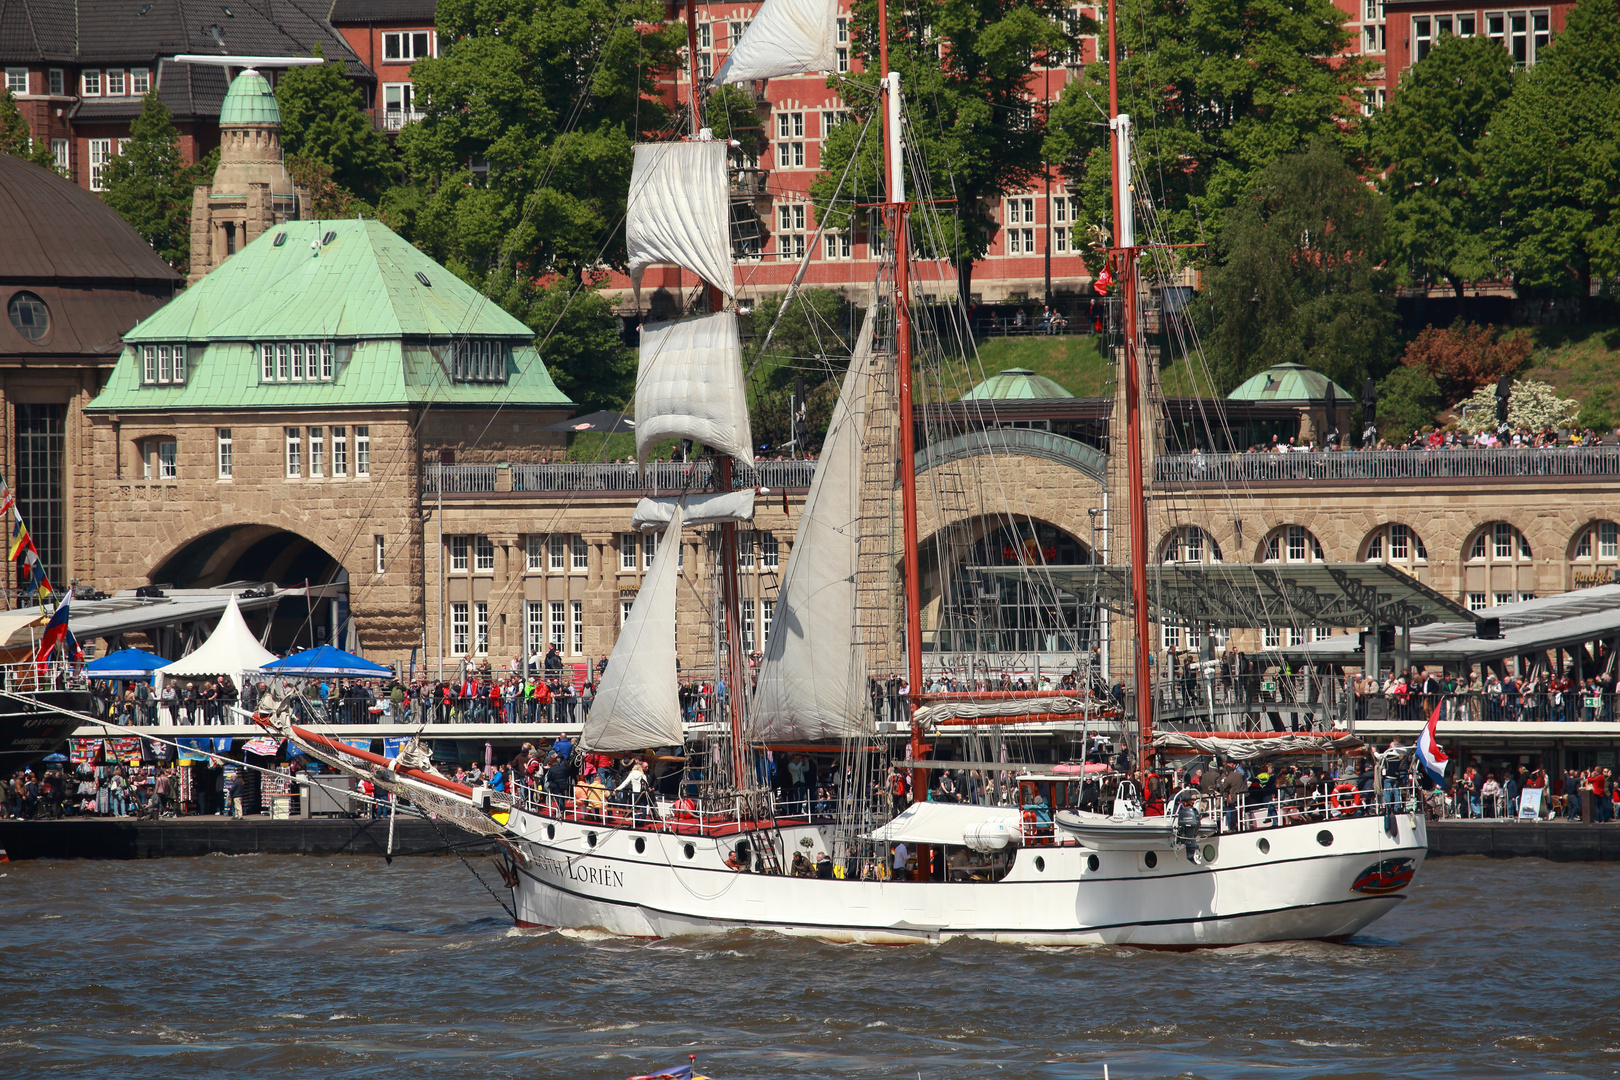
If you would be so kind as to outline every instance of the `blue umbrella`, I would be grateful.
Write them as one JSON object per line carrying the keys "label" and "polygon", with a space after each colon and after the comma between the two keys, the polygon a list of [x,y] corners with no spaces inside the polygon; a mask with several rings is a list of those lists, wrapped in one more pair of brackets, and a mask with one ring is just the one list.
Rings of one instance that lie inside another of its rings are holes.
{"label": "blue umbrella", "polygon": [[376,678],[392,676],[393,670],[329,645],[324,645],[261,666],[261,671],[291,677],[325,677]]}
{"label": "blue umbrella", "polygon": [[132,648],[126,648],[85,664],[84,671],[89,678],[118,679],[141,679],[150,678],[154,671],[167,665],[171,662],[148,651]]}

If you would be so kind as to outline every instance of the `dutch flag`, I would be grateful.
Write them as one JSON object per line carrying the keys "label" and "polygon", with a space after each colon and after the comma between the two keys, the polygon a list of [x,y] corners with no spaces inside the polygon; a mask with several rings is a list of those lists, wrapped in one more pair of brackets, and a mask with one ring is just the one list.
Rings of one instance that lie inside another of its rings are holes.
{"label": "dutch flag", "polygon": [[1424,729],[1418,739],[1415,751],[1420,766],[1427,777],[1437,786],[1443,785],[1449,760],[1436,738],[1436,732],[1441,706],[1437,703]]}

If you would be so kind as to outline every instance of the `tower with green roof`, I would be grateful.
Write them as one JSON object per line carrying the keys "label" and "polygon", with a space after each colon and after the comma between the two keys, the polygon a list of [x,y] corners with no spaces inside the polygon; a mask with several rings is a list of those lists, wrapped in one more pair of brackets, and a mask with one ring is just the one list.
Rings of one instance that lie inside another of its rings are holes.
{"label": "tower with green roof", "polygon": [[233,79],[222,104],[220,119],[220,162],[210,184],[200,184],[194,189],[189,283],[194,283],[274,225],[300,218],[310,202],[309,192],[296,188],[285,166],[280,139],[280,112],[271,84],[256,70],[248,68]]}

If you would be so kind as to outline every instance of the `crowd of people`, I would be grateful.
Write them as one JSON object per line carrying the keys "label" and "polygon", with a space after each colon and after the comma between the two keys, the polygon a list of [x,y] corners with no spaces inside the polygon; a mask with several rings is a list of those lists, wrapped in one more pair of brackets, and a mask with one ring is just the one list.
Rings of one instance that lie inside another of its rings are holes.
{"label": "crowd of people", "polygon": [[44,763],[18,771],[6,781],[1,815],[24,820],[37,820],[73,817],[153,818],[204,815],[244,816],[244,799],[250,789],[262,800],[271,793],[292,793],[295,764],[267,762],[262,767],[274,775],[260,775],[252,784],[244,764],[216,754],[190,760],[145,761],[140,754],[122,760],[98,751],[92,761]]}
{"label": "crowd of people", "polygon": [[1524,429],[1501,432],[1491,428],[1470,434],[1455,426],[1434,426],[1429,431],[1415,430],[1405,442],[1393,442],[1380,438],[1371,445],[1356,446],[1332,432],[1320,446],[1310,438],[1288,437],[1274,434],[1269,441],[1249,445],[1245,452],[1249,454],[1303,452],[1492,449],[1504,448],[1517,449],[1572,447],[1595,447],[1620,441],[1620,428],[1606,436],[1591,428],[1562,431],[1550,427],[1540,430]]}
{"label": "crowd of people", "polygon": [[1550,779],[1545,769],[1531,769],[1525,764],[1495,768],[1473,763],[1461,769],[1435,797],[1435,808],[1440,816],[1465,819],[1513,819],[1533,815],[1522,812],[1534,808],[1533,817],[1543,820],[1561,819],[1607,822],[1619,816],[1620,791],[1616,790],[1610,767],[1596,766],[1566,770]]}

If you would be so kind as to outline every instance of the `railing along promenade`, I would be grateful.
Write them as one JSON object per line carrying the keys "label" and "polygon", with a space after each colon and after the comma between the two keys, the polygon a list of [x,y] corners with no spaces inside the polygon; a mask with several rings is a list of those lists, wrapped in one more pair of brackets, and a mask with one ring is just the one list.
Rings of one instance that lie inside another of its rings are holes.
{"label": "railing along promenade", "polygon": [[[506,492],[499,480],[500,470],[509,469],[511,477],[510,491],[517,493],[652,492],[672,493],[708,490],[712,483],[713,462],[706,460],[688,463],[652,462],[643,471],[633,463],[566,463],[431,465],[425,467],[425,491],[430,494]],[[736,467],[732,480],[733,489],[765,487],[772,490],[808,488],[816,462],[807,460],[757,461],[753,467]]]}
{"label": "railing along promenade", "polygon": [[1155,462],[1155,480],[1159,483],[1240,483],[1566,477],[1620,476],[1620,445],[1586,447],[1499,449],[1407,449],[1384,451],[1361,451],[1160,455]]}

